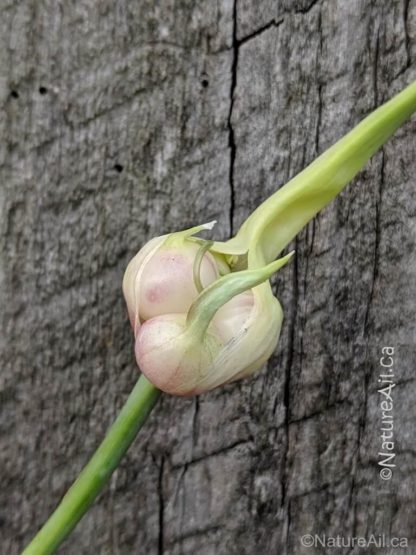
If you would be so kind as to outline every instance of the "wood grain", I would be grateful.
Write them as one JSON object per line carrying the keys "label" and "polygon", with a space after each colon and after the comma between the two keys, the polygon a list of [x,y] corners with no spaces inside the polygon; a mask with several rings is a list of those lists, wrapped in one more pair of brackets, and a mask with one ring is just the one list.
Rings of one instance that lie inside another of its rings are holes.
{"label": "wood grain", "polygon": [[[226,238],[262,200],[293,176],[368,113],[416,78],[416,3],[412,0],[280,0],[126,1],[0,0],[0,361],[0,516],[2,553],[17,554],[51,512],[102,437],[138,377],[120,281],[128,261],[148,238],[217,218],[216,238]],[[415,419],[416,260],[415,121],[406,124],[349,187],[295,239],[296,260],[275,279],[276,292],[286,312],[280,345],[266,369],[251,379],[190,400],[164,397],[100,499],[59,552],[63,554],[292,554],[313,553],[300,544],[302,534],[407,536],[416,553],[414,515],[416,482]],[[396,467],[391,482],[382,482],[377,464],[380,438],[379,360],[384,344],[395,347],[396,379],[394,402]]]}

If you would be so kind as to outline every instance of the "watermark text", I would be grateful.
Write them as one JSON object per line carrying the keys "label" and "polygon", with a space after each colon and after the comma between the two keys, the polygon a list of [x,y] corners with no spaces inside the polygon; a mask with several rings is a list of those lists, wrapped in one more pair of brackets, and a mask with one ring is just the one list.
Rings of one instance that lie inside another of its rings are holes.
{"label": "watermark text", "polygon": [[382,355],[379,361],[380,371],[378,380],[379,386],[378,392],[379,396],[380,426],[380,449],[378,453],[378,464],[380,468],[379,473],[381,479],[386,480],[391,480],[393,473],[393,469],[396,465],[394,461],[396,455],[394,449],[394,397],[393,392],[395,385],[395,378],[394,347],[384,346],[381,350]]}

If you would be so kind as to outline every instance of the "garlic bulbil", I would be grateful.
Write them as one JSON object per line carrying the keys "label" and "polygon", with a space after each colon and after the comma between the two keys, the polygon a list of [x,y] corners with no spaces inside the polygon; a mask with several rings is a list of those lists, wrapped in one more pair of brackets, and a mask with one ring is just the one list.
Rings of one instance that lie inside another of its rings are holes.
{"label": "garlic bulbil", "polygon": [[[127,305],[130,321],[135,333],[143,322],[156,316],[174,313],[187,313],[192,303],[199,294],[198,287],[206,287],[220,276],[214,256],[203,247],[206,242],[194,239],[192,234],[205,229],[211,229],[215,222],[211,222],[185,231],[162,236],[151,239],[136,255],[127,266],[123,281],[123,291]],[[198,280],[194,280],[194,268],[198,262]]]}

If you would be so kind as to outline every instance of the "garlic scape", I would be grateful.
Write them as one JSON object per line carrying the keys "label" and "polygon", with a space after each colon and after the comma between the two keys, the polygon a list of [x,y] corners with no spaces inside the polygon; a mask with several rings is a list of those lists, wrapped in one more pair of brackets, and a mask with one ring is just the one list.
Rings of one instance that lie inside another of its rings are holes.
{"label": "garlic scape", "polygon": [[257,208],[242,225],[236,236],[225,242],[212,242],[193,236],[200,231],[212,228],[214,222],[154,239],[145,245],[128,265],[123,283],[123,289],[136,339],[135,346],[136,359],[144,375],[157,387],[166,392],[179,395],[197,394],[251,374],[265,363],[276,346],[283,317],[281,306],[273,294],[267,279],[288,261],[291,255],[272,262],[308,222],[342,190],[376,151],[416,109],[416,81],[375,111]]}

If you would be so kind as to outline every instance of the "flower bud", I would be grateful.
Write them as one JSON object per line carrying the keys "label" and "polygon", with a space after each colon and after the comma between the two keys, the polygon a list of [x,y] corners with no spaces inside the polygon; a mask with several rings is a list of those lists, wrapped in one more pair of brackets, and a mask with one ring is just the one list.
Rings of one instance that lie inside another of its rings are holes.
{"label": "flower bud", "polygon": [[187,314],[168,314],[151,318],[142,325],[137,334],[135,348],[137,362],[145,376],[157,387],[165,392],[177,395],[198,394],[212,389],[220,385],[249,375],[263,365],[275,348],[280,331],[283,314],[279,303],[272,293],[269,283],[262,283],[290,259],[291,254],[262,268],[231,273],[216,280],[199,295]]}

